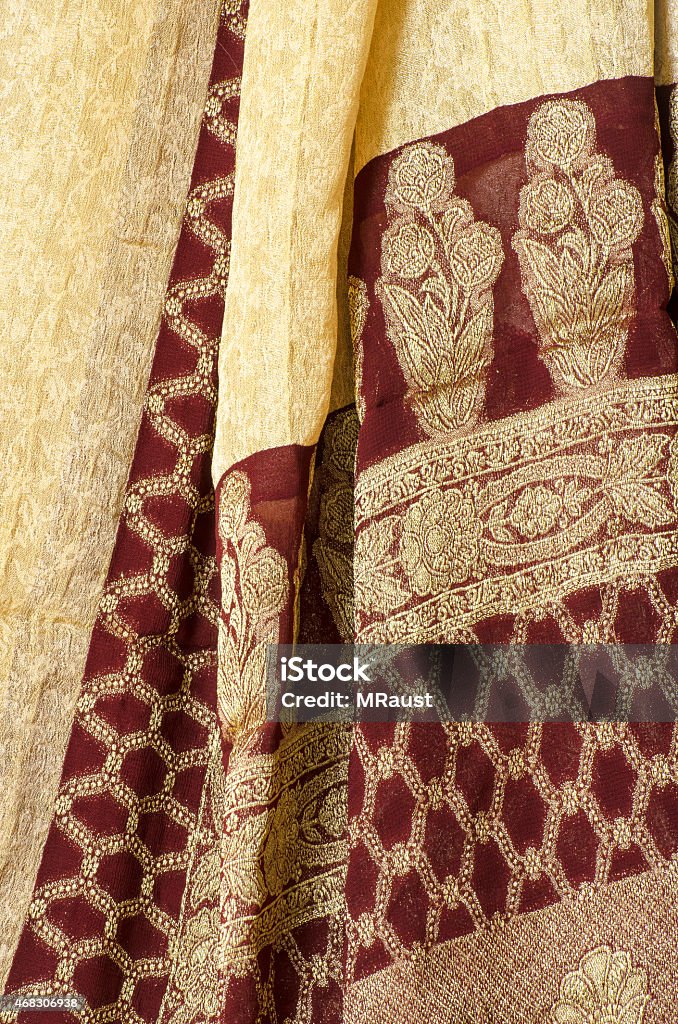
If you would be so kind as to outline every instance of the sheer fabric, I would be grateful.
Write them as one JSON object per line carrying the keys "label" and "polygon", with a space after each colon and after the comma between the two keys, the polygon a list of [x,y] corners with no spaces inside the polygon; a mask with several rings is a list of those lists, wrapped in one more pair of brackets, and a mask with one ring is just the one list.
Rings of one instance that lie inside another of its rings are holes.
{"label": "sheer fabric", "polygon": [[278,642],[674,643],[678,594],[676,427],[678,412],[674,283],[678,101],[674,9],[618,0],[549,5],[485,0],[469,9],[453,0],[255,1],[223,7],[198,144],[109,573],[99,607],[47,842],[10,972],[8,992],[79,994],[92,1020],[322,1024],[441,1020],[632,1024],[672,1020],[677,984],[673,967],[678,839],[678,749],[673,725],[281,725],[265,722],[265,645]]}

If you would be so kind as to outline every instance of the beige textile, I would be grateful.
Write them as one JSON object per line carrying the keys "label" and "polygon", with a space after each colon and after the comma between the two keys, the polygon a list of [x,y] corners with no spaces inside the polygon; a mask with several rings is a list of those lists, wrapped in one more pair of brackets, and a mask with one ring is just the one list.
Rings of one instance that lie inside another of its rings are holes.
{"label": "beige textile", "polygon": [[669,85],[678,81],[678,4],[677,0],[657,0],[654,7],[655,25],[655,79],[658,85]]}
{"label": "beige textile", "polygon": [[[213,471],[215,484],[232,464],[259,450],[292,443],[311,444],[317,440],[328,408],[337,335],[336,285],[337,245],[349,150],[354,138],[353,175],[373,158],[406,143],[448,129],[505,104],[579,88],[598,80],[653,75],[655,41],[653,0],[578,0],[556,5],[540,0],[486,0],[470,6],[461,0],[355,0],[350,4],[301,0],[283,6],[275,0],[253,0],[249,18],[239,125],[238,160],[233,225],[233,250],[220,357],[220,379],[230,385],[221,391]],[[668,28],[675,18],[676,0],[662,0],[658,5],[657,65],[661,81],[675,79],[674,38]]]}
{"label": "beige textile", "polygon": [[0,50],[3,144],[0,148],[0,268],[3,284],[0,300],[0,371],[3,383],[0,399],[0,762],[0,978],[4,980],[27,906],[49,822],[97,604],[110,559],[169,271],[188,189],[217,28],[218,4],[169,0],[66,0],[56,5],[11,2],[2,14],[3,44]]}
{"label": "beige textile", "polygon": [[570,91],[600,80],[636,75],[652,76],[654,39],[652,0],[570,0],[566,3],[551,3],[546,0],[483,0],[469,5],[463,0],[380,0],[374,29],[372,46],[362,87],[356,138],[356,173],[372,158],[408,142],[454,127],[502,105],[526,101],[545,94]]}
{"label": "beige textile", "polygon": [[254,0],[249,12],[239,124],[231,265],[220,354],[220,380],[228,383],[220,391],[213,471],[215,484],[230,466],[256,451],[285,443],[311,444],[316,441],[328,411],[337,333],[336,285],[338,240],[341,226],[344,191],[361,82],[377,0],[289,0]]}

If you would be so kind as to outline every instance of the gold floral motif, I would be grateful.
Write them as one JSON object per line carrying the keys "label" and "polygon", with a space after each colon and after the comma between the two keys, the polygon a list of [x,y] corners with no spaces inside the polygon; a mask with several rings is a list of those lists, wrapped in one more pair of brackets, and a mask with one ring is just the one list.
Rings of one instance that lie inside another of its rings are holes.
{"label": "gold floral motif", "polygon": [[179,929],[171,944],[171,974],[158,1020],[168,1024],[205,1024],[217,1019],[222,1005],[223,981],[220,971],[220,896],[221,874],[220,841],[223,812],[222,804],[224,775],[219,734],[214,730],[209,764],[200,808],[198,826],[193,834]]}
{"label": "gold floral motif", "polygon": [[669,131],[674,152],[674,156],[670,163],[668,170],[668,180],[666,189],[668,222],[671,246],[674,280],[678,277],[678,89],[675,85],[671,91],[669,102]]}
{"label": "gold floral motif", "polygon": [[430,436],[467,429],[478,423],[485,394],[486,373],[492,358],[493,308],[492,290],[504,260],[499,231],[484,222],[475,221],[470,203],[454,195],[455,179],[454,162],[441,145],[418,142],[405,148],[391,165],[385,199],[390,224],[382,239],[382,275],[375,288],[384,308],[389,336],[398,354],[407,385],[407,398],[423,431]]}
{"label": "gold floral motif", "polygon": [[182,993],[183,1001],[168,1018],[168,1024],[188,1024],[188,1022],[208,1020],[217,1016],[220,1008],[219,997],[221,989],[219,973],[219,947],[220,915],[218,906],[210,907],[203,906],[187,923],[182,938],[182,948],[173,981],[177,989]]}
{"label": "gold floral motif", "polygon": [[602,946],[587,953],[582,959],[578,969],[568,974],[561,984],[559,1001],[551,1009],[552,1024],[642,1024],[649,998],[647,975],[644,970],[634,968],[629,954],[623,951],[615,952],[608,946]]}
{"label": "gold floral motif", "polygon": [[363,375],[364,353],[362,338],[369,308],[369,301],[367,289],[365,282],[353,276],[348,277],[348,299],[350,326],[354,358],[355,388],[355,399],[358,418],[362,423],[366,410],[363,389]]}
{"label": "gold floral motif", "polygon": [[315,471],[323,475],[320,504],[319,535],[313,545],[313,553],[319,568],[323,595],[342,639],[350,643],[354,637],[353,552],[354,534],[354,466],[359,424],[355,410],[351,407],[338,413],[328,425],[325,432],[321,467]]}
{"label": "gold floral motif", "polygon": [[406,147],[391,166],[387,194],[387,200],[397,209],[401,211],[428,209],[439,211],[443,210],[453,195],[455,184],[454,166],[443,147],[432,143],[425,142]]}
{"label": "gold floral motif", "polygon": [[401,579],[402,573],[393,552],[400,521],[396,515],[380,519],[378,527],[368,522],[362,531],[357,534],[355,544],[354,585],[356,608],[366,615],[384,614],[404,604],[408,599],[409,590]]}
{"label": "gold floral motif", "polygon": [[641,194],[632,184],[616,177],[611,159],[595,151],[596,131],[593,115],[585,102],[559,98],[542,104],[529,120],[526,157],[531,179],[520,192],[519,228],[512,241],[519,258],[524,291],[529,301],[541,341],[540,354],[559,390],[566,392],[614,381],[621,374],[629,328],[635,312],[635,284],[632,247],[642,228],[644,218]]}
{"label": "gold floral motif", "polygon": [[[670,441],[664,433],[626,438],[609,447],[602,441],[600,454],[576,454],[548,459],[542,464],[516,470],[482,488],[430,488],[407,508],[400,522],[392,521],[398,538],[397,557],[410,588],[420,596],[436,595],[469,580],[476,570],[524,564],[568,552],[608,528],[616,516],[628,525],[655,528],[671,524],[675,519],[675,507],[665,494],[667,469],[659,469]],[[378,600],[389,600],[389,591],[383,589],[383,566],[380,566],[382,589],[372,588],[372,610],[387,610]],[[363,546],[381,531],[383,520],[361,533]]]}
{"label": "gold floral motif", "polygon": [[249,906],[260,906],[265,896],[266,888],[260,865],[261,850],[268,826],[267,813],[260,813],[241,820],[237,830],[225,830],[224,839],[222,846],[222,865],[223,885],[231,900],[237,900]]}
{"label": "gold floral motif", "polygon": [[[582,501],[587,499],[590,493],[587,488],[578,491],[575,482],[570,482],[569,486],[558,486],[550,487],[540,483],[533,486],[528,486],[523,490],[506,519],[519,534],[530,539],[550,532],[557,523],[563,523],[563,511],[572,504],[577,513],[581,513]],[[503,529],[499,526],[494,535]],[[563,480],[556,484],[564,484]]]}
{"label": "gold floral motif", "polygon": [[399,550],[404,570],[416,593],[421,595],[433,593],[467,579],[478,553],[483,527],[476,515],[473,503],[456,488],[444,493],[440,491],[431,492],[407,510],[403,522]]}
{"label": "gold floral motif", "polygon": [[299,924],[338,910],[342,905],[342,873],[345,867],[345,851],[347,760],[350,735],[344,727],[304,725],[287,730],[275,755],[256,754],[242,747],[231,760],[227,777],[222,840],[223,925],[221,934],[220,957],[224,968],[239,975],[250,970],[262,946],[279,941]]}
{"label": "gold floral motif", "polygon": [[218,645],[219,664],[218,685],[218,703],[222,726],[226,736],[232,740],[265,718],[265,696],[264,681],[266,645],[277,641],[279,633],[279,616],[285,606],[289,592],[287,564],[281,554],[268,545],[261,525],[250,517],[250,482],[244,473],[236,471],[225,477],[219,489],[219,533],[223,546],[221,564],[223,618],[220,622]]}
{"label": "gold floral motif", "polygon": [[594,394],[568,399],[489,425],[473,435],[418,444],[359,475],[356,487],[356,611],[361,641],[444,641],[452,628],[465,628],[492,614],[516,614],[558,600],[582,587],[606,583],[678,564],[678,545],[676,541],[678,458],[675,436],[678,390],[675,381],[663,377],[642,379],[611,388],[603,408]]}
{"label": "gold floral motif", "polygon": [[263,851],[263,863],[266,882],[268,890],[272,895],[278,895],[291,881],[297,881],[300,874],[300,867],[298,860],[301,825],[300,818],[300,810],[295,791],[290,788],[282,794],[273,813],[270,831]]}

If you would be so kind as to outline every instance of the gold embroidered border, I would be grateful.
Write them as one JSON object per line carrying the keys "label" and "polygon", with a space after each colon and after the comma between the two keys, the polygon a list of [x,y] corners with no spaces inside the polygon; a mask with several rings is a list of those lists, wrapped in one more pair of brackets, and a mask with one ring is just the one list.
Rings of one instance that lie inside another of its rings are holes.
{"label": "gold embroidered border", "polygon": [[654,1024],[673,1020],[678,989],[674,948],[678,919],[678,863],[674,860],[666,868],[617,882],[594,894],[583,892],[580,896],[475,934],[441,944],[425,956],[419,953],[350,986],[344,1017],[346,1024],[441,1024],[477,1024],[481,1021],[505,1024]]}
{"label": "gold embroidered border", "polygon": [[676,532],[676,446],[673,437],[678,419],[678,377],[668,376],[635,380],[577,398],[567,398],[502,420],[465,437],[440,439],[416,445],[358,474],[356,489],[356,606],[363,616],[361,641],[433,641],[491,615],[510,614],[559,600],[582,588],[626,577],[648,576],[678,564],[678,536]]}
{"label": "gold embroidered border", "polygon": [[352,733],[343,726],[295,726],[283,739],[274,754],[256,754],[243,749],[233,751],[226,777],[222,853],[225,886],[221,942],[221,962],[227,973],[247,973],[261,948],[281,942],[293,929],[308,922],[340,913],[344,906],[346,804],[348,760]]}

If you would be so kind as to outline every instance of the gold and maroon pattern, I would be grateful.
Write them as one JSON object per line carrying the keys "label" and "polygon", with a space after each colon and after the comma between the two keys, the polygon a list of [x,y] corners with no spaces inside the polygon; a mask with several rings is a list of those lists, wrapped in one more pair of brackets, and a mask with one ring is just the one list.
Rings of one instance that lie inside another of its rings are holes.
{"label": "gold and maroon pattern", "polygon": [[[303,1024],[339,1024],[342,1015],[347,773],[351,734],[347,727],[314,725],[280,725],[265,722],[265,660],[267,643],[290,643],[299,632],[304,523],[307,518],[311,465],[316,450],[293,445],[257,453],[228,470],[217,487],[219,561],[222,581],[222,609],[219,628],[218,710],[228,752],[221,822],[221,918],[217,960],[226,984],[221,1019],[241,1022],[287,1019]],[[329,477],[320,485],[325,511],[317,513],[326,521],[334,484],[340,486],[351,439],[340,414],[329,422],[321,448]],[[339,606],[330,600],[318,613],[325,622]],[[333,538],[323,525],[320,537]]]}
{"label": "gold and maroon pattern", "polygon": [[[245,7],[229,3],[220,32],[199,148],[111,572],[101,606],[53,823],[31,909],[11,976],[9,991],[81,994],[88,1020],[188,1024],[321,1024],[386,1019],[379,980],[406,966],[427,990],[427,958],[444,978],[457,946],[586,898],[597,900],[616,884],[659,876],[678,851],[678,736],[672,727],[447,725],[287,726],[264,722],[263,662],[268,642],[308,639],[557,641],[673,641],[678,617],[676,527],[676,336],[666,311],[670,290],[651,82],[630,78],[502,109],[370,163],[358,176],[350,288],[361,428],[352,407],[330,416],[317,450],[293,445],[258,453],[229,469],[218,483],[216,518],[209,469],[216,389],[215,358],[226,281],[237,81],[228,77],[242,59]],[[625,949],[587,933],[587,947],[564,946],[542,1019],[577,1020],[582,985],[595,995],[592,1021],[618,1011],[637,1024],[652,1004],[653,984],[629,935]],[[414,994],[389,1013],[424,1013]],[[363,1002],[344,999],[354,984],[365,984]]]}
{"label": "gold and maroon pattern", "polygon": [[[428,190],[449,187],[445,197],[433,201],[442,207],[438,217],[460,233],[454,252],[467,253],[470,268],[482,260],[481,223],[499,232],[504,262],[492,290],[494,317],[492,334],[493,356],[486,373],[485,396],[479,423],[536,410],[559,394],[544,359],[544,345],[524,284],[536,304],[540,299],[522,276],[518,250],[529,220],[542,209],[535,198],[548,201],[549,189],[560,196],[563,207],[545,243],[542,235],[543,274],[551,268],[543,248],[553,245],[551,256],[563,270],[597,256],[599,303],[594,309],[580,303],[579,320],[599,314],[601,326],[617,318],[618,330],[628,330],[620,372],[627,380],[676,372],[675,333],[666,313],[670,285],[665,268],[663,235],[652,212],[657,196],[656,158],[661,150],[655,126],[655,87],[650,79],[628,78],[597,83],[562,97],[547,97],[497,109],[459,127],[372,161],[356,178],[354,229],[348,272],[365,287],[365,318],[361,333],[363,424],[359,445],[359,470],[426,438],[408,401],[407,368],[401,362],[378,294],[383,246],[389,249],[393,219],[388,202],[390,165],[429,142],[443,149],[454,165],[454,190],[438,180],[431,162],[416,168],[422,192],[418,201],[425,208]],[[427,329],[432,339],[437,316],[445,314],[444,286],[439,276],[427,268],[420,278],[403,280],[410,293],[419,288],[417,333]],[[561,111],[565,99],[590,127],[586,146],[572,166],[570,183],[559,147],[567,145],[568,107]],[[621,216],[629,204],[627,233],[606,252],[592,252],[597,234],[602,239],[607,218],[618,208]],[[552,154],[556,162],[535,162],[533,138],[542,131],[563,134]],[[609,277],[614,266],[628,267],[628,241],[631,237],[635,302],[633,319],[629,323],[626,290],[631,286],[628,270]],[[433,252],[440,267],[448,266],[445,276],[463,294],[445,254],[445,239],[436,238]],[[589,188],[580,195],[588,203],[589,221],[575,190]],[[420,262],[428,248],[419,229],[416,242],[423,245]],[[642,224],[638,230],[638,194],[642,200]],[[544,128],[536,114],[547,122],[555,116],[554,126]],[[563,305],[554,290],[555,315]],[[459,220],[465,210],[465,229]]]}
{"label": "gold and maroon pattern", "polygon": [[[306,563],[301,589],[298,639],[300,643],[352,643],[355,634],[353,562],[354,550],[354,465],[359,426],[358,413],[355,406],[349,406],[330,414],[320,439],[315,459],[313,479],[304,529]],[[348,297],[353,304],[354,317],[360,317],[359,296]]]}
{"label": "gold and maroon pattern", "polygon": [[657,726],[532,724],[516,726],[469,723],[439,726],[405,723],[381,727],[365,726],[358,728],[351,762],[349,800],[351,850],[347,884],[349,914],[348,977],[359,979],[404,957],[421,956],[442,942],[578,895],[594,892],[624,877],[662,867],[678,850],[678,745],[675,729]]}
{"label": "gold and maroon pattern", "polygon": [[[678,346],[667,308],[673,284],[666,248],[667,229],[652,81],[629,77],[500,109],[450,131],[373,160],[357,177],[353,245],[348,269],[362,294],[358,339],[363,408],[355,482],[355,609],[357,638],[364,642],[673,643],[678,623],[678,505],[677,500]],[[353,983],[399,963],[423,963],[442,942],[485,931],[532,911],[604,890],[616,880],[663,869],[678,850],[678,733],[672,725],[403,725],[358,725],[349,769],[348,977]],[[413,388],[412,354],[428,345],[427,379]],[[487,287],[474,293],[464,284],[479,276]],[[431,430],[431,410],[445,430]],[[471,411],[451,421],[452,409]]]}
{"label": "gold and maroon pattern", "polygon": [[[113,557],[95,628],[51,827],[27,921],[9,979],[7,992],[47,992],[82,996],[89,1021],[204,1020],[219,991],[210,992],[201,1005],[189,1002],[196,1012],[177,1016],[173,1001],[183,979],[193,983],[189,957],[177,970],[177,942],[187,933],[198,935],[219,904],[205,882],[206,900],[186,888],[187,874],[196,861],[209,856],[208,816],[216,785],[205,781],[208,765],[212,781],[221,758],[216,712],[216,648],[219,593],[210,466],[216,398],[216,364],[229,257],[230,214],[234,179],[234,142],[247,5],[239,2],[225,6],[218,31],[209,91],[184,220],[168,288],[142,420]],[[171,970],[175,970],[166,1012],[162,1006]]]}
{"label": "gold and maroon pattern", "polygon": [[[675,432],[678,413],[676,332],[666,310],[672,284],[666,258],[666,219],[657,168],[660,158],[653,83],[639,78],[592,85],[567,97],[547,97],[495,111],[427,142],[415,143],[366,167],[356,182],[356,224],[349,270],[365,291],[360,339],[364,416],[359,440],[356,482],[356,629],[365,641],[515,640],[521,642],[578,641],[583,635],[611,641],[672,640],[677,596],[670,572],[676,564]],[[464,367],[457,385],[431,377],[426,397],[412,395],[408,352],[428,344],[439,350],[441,331],[450,339],[452,364]],[[431,405],[467,408],[473,391],[473,421],[430,439],[415,405]],[[465,272],[472,281],[485,274],[494,297],[464,290]],[[395,201],[409,213],[391,217]],[[400,249],[409,244],[406,274]],[[382,251],[381,267],[374,266],[373,251]]]}

